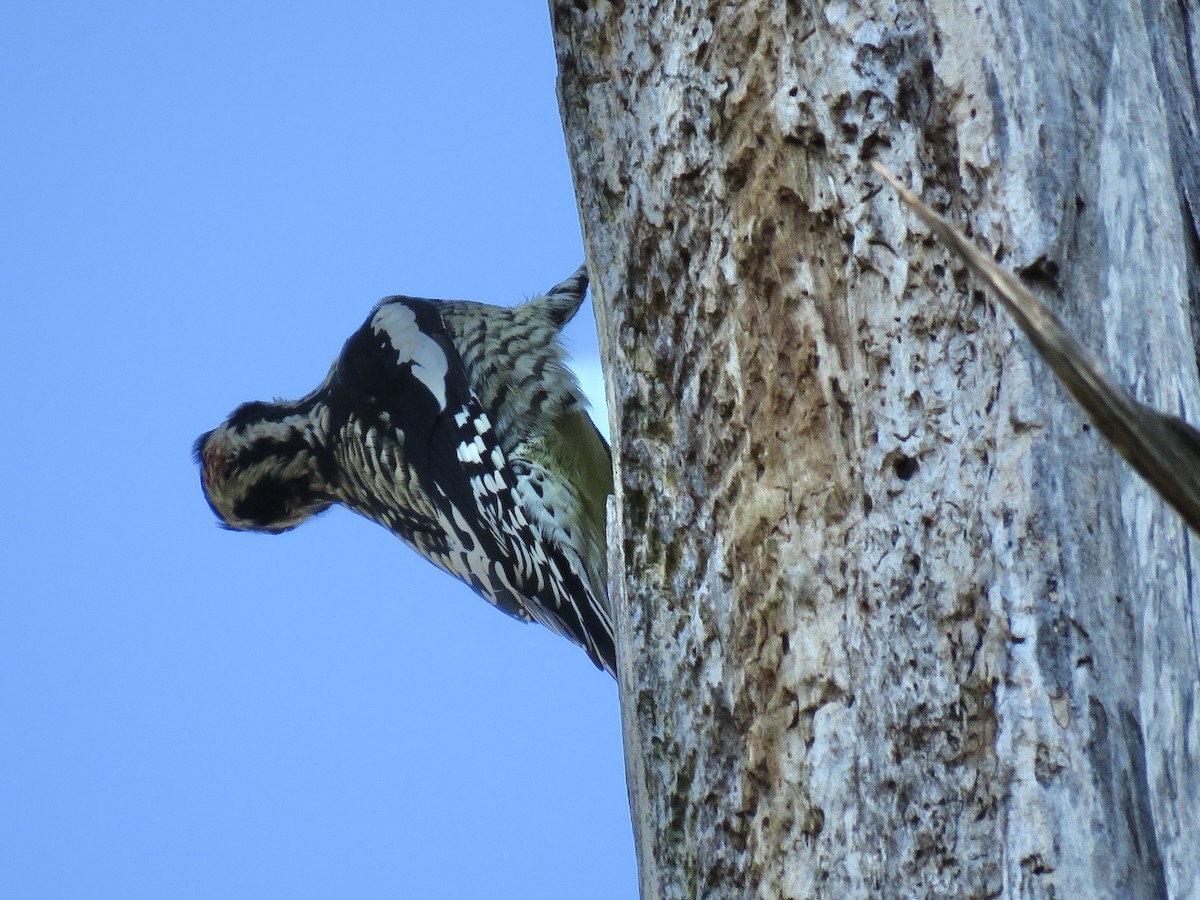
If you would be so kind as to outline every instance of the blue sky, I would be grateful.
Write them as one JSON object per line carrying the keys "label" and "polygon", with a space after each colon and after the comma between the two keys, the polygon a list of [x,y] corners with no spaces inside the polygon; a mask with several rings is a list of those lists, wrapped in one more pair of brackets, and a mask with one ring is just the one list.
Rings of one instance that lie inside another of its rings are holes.
{"label": "blue sky", "polygon": [[[2,286],[7,320],[0,334],[4,380],[4,560],[0,577],[0,896],[16,898],[617,898],[637,895],[615,687],[578,649],[538,627],[518,625],[421,560],[383,530],[340,509],[281,538],[220,531],[201,497],[189,446],[242,400],[299,396],[318,383],[343,342],[381,296],[394,293],[513,302],[551,285],[574,270],[583,253],[554,92],[554,61],[546,4],[10,3],[0,33]],[[594,391],[598,370],[590,304],[569,338]]]}

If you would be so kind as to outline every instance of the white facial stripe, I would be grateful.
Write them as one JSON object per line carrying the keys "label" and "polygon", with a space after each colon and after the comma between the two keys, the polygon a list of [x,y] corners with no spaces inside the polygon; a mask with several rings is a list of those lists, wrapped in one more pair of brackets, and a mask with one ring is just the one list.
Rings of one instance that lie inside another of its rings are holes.
{"label": "white facial stripe", "polygon": [[307,416],[297,413],[285,417],[279,421],[264,420],[255,422],[241,431],[224,422],[214,433],[210,443],[210,448],[218,447],[226,453],[231,454],[235,451],[239,452],[262,440],[285,441],[293,435],[304,432],[310,420]]}
{"label": "white facial stripe", "polygon": [[402,302],[392,302],[382,306],[372,319],[371,324],[373,332],[386,334],[393,348],[397,351],[399,364],[411,363],[414,376],[428,389],[438,403],[440,411],[446,408],[446,380],[448,364],[445,354],[435,340],[422,332],[417,325],[415,312]]}

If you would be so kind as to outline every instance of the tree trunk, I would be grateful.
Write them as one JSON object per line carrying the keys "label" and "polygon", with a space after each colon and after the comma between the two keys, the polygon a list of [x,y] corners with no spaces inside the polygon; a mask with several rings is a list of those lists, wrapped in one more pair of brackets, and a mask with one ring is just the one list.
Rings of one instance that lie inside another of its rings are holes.
{"label": "tree trunk", "polygon": [[1034,289],[1143,401],[1200,422],[1196,351],[1200,130],[1196,116],[1200,18],[1190,4],[1032,0],[893,2],[623,2],[552,0],[563,114],[597,304],[619,478],[610,535],[627,761],[644,897],[967,896],[1200,897],[1200,703],[1195,542],[1175,514],[1104,444],[1007,319],[867,165],[878,157]]}

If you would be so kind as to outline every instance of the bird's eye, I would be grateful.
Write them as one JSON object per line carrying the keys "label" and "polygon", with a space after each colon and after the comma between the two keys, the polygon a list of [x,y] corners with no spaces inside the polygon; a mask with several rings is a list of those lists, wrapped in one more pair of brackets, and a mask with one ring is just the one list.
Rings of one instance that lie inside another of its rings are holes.
{"label": "bird's eye", "polygon": [[307,492],[302,481],[288,480],[267,476],[252,485],[234,507],[234,517],[258,530],[271,531],[287,530],[297,525],[296,516],[304,506]]}

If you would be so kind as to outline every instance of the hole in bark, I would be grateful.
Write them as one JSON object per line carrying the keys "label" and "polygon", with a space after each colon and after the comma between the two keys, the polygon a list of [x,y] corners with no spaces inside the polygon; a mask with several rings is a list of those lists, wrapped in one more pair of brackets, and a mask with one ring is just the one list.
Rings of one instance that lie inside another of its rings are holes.
{"label": "hole in bark", "polygon": [[863,141],[858,154],[860,159],[868,159],[874,157],[876,148],[881,147],[891,147],[891,141],[884,135],[873,132],[866,137]]}
{"label": "hole in bark", "polygon": [[736,193],[742,190],[748,179],[749,173],[746,165],[736,164],[727,170],[726,175],[726,181],[728,188],[731,193]]}
{"label": "hole in bark", "polygon": [[1059,267],[1057,262],[1043,255],[1028,266],[1017,270],[1017,274],[1029,283],[1054,289],[1058,289],[1058,279]]}
{"label": "hole in bark", "polygon": [[820,834],[823,830],[825,818],[823,811],[819,808],[812,808],[807,820],[802,827],[802,832],[810,836],[814,837]]}
{"label": "hole in bark", "polygon": [[919,464],[916,459],[908,456],[900,455],[895,458],[892,464],[895,473],[897,477],[904,481],[908,481],[915,475],[919,468]]}

